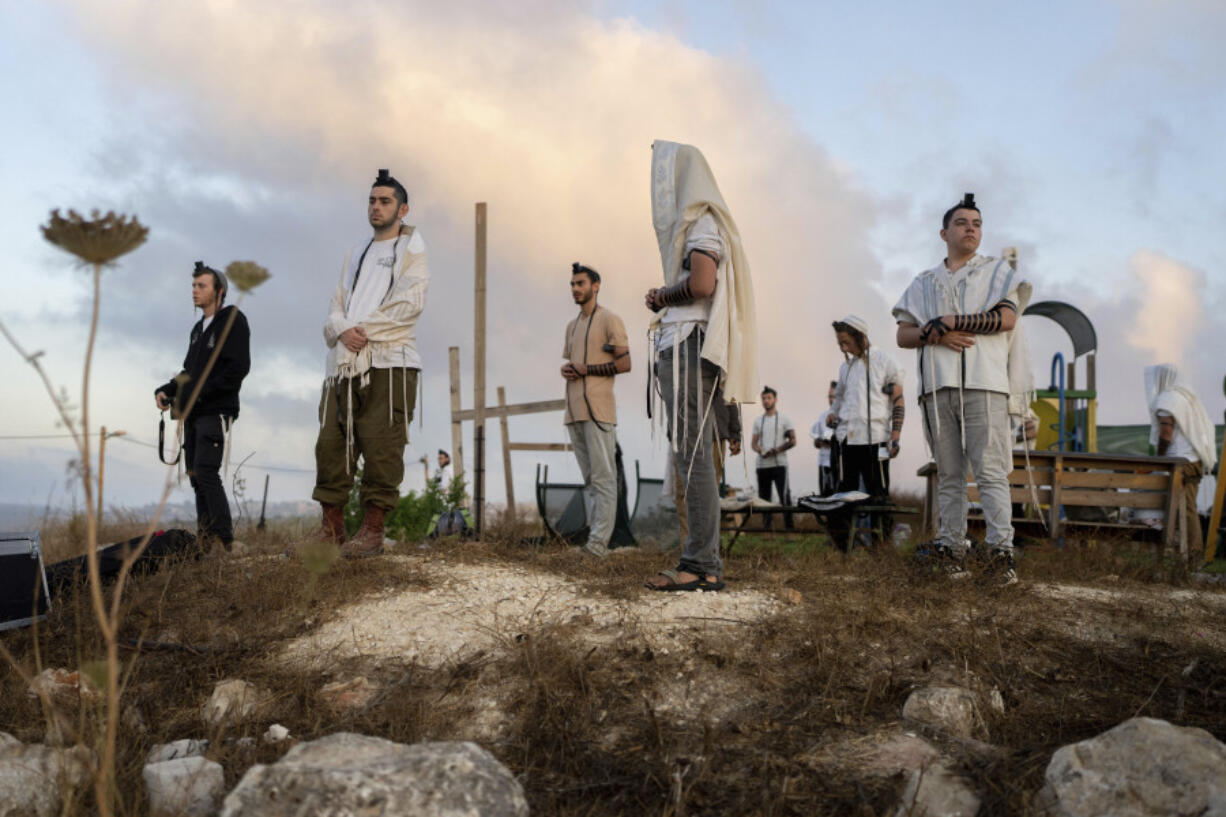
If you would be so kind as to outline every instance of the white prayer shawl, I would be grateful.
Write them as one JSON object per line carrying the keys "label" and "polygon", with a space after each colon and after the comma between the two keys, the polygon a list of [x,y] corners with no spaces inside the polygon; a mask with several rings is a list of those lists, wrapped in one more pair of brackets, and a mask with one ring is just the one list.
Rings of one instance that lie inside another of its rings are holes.
{"label": "white prayer shawl", "polygon": [[[892,311],[897,321],[923,325],[933,318],[953,314],[973,314],[987,311],[1016,290],[1016,305],[1019,318],[1031,300],[1033,288],[1028,280],[1004,260],[975,254],[957,273],[949,274],[944,263],[917,275]],[[1028,405],[1033,386],[1028,347],[1019,322],[1012,332],[976,336],[976,344],[965,352],[965,368],[961,355],[945,347],[926,345],[917,350],[922,378],[919,391],[921,396],[945,387],[989,390],[1008,394],[1010,415],[1020,416]]]}
{"label": "white prayer shawl", "polygon": [[[698,149],[689,145],[657,140],[653,143],[651,189],[653,222],[661,254],[665,286],[672,286],[683,278],[684,249],[689,228],[705,213],[711,213],[726,249],[718,264],[718,282],[714,293],[701,356],[720,368],[724,400],[748,405],[756,401],[758,388],[756,312],[749,266],[738,231],[706,160]],[[658,330],[663,311],[655,315],[651,324],[653,333]]]}
{"label": "white prayer shawl", "polygon": [[903,385],[903,371],[890,355],[871,345],[860,356],[850,357],[841,365],[833,403],[830,410],[840,419],[835,435],[840,442],[855,445],[881,444],[889,441],[891,429],[892,394],[887,395],[883,390],[886,386]]}
{"label": "white prayer shawl", "polygon": [[[353,379],[366,386],[376,360],[400,367],[421,369],[420,356],[417,351],[415,333],[417,320],[424,308],[429,282],[427,254],[421,241],[414,242],[415,227],[401,223],[395,246],[395,256],[398,260],[388,292],[377,309],[356,324],[346,316],[349,299],[361,261],[363,244],[350,251],[346,256],[339,281],[332,298],[322,333],[329,350],[323,390],[333,388],[341,379],[348,379],[348,394],[337,396],[345,413],[347,445],[351,449],[353,442]],[[339,341],[342,332],[358,324],[366,331],[367,344],[356,354]],[[390,426],[394,416],[393,390],[389,388],[388,415]],[[406,438],[409,430],[409,418],[407,410],[404,414]],[[408,406],[407,393],[403,393],[403,404]],[[392,366],[386,368],[390,384]],[[402,391],[407,390],[407,378],[402,384]],[[321,426],[328,419],[320,415]]]}
{"label": "white prayer shawl", "polygon": [[1150,444],[1157,448],[1159,427],[1158,412],[1166,412],[1173,416],[1177,429],[1183,433],[1196,453],[1207,475],[1217,462],[1215,429],[1203,405],[1194,391],[1184,380],[1174,364],[1160,364],[1147,367],[1144,372],[1147,400],[1151,421]]}
{"label": "white prayer shawl", "polygon": [[[395,248],[395,256],[398,260],[391,286],[377,309],[358,323],[349,319],[346,313],[351,292],[365,244],[357,246],[347,254],[338,283],[333,295],[323,333],[329,352],[327,362],[327,378],[334,382],[341,378],[362,376],[372,368],[375,358],[411,368],[420,368],[420,357],[416,350],[415,325],[424,307],[429,281],[429,274],[426,251],[413,251],[422,245],[420,241],[414,243],[415,227],[402,224]],[[359,353],[353,353],[339,340],[341,333],[358,324],[366,331],[368,342]]]}

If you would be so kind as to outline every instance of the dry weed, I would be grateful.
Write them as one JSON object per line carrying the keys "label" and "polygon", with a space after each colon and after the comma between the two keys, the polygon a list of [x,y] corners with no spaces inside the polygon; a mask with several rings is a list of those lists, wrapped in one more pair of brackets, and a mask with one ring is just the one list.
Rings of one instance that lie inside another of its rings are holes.
{"label": "dry weed", "polygon": [[[917,686],[949,683],[1004,696],[1003,714],[984,706],[974,741],[926,736],[985,793],[985,814],[1027,814],[1052,750],[1092,735],[1140,713],[1226,735],[1226,655],[1206,633],[1220,626],[1223,594],[1193,595],[1148,582],[1163,572],[1138,548],[1118,543],[1028,553],[1021,561],[1022,586],[1001,590],[974,583],[953,584],[918,572],[894,550],[845,556],[806,548],[749,550],[731,556],[726,573],[733,587],[751,587],[792,600],[764,621],[686,635],[682,649],[659,655],[635,637],[596,647],[572,625],[551,624],[507,634],[496,647],[438,667],[367,657],[335,660],[319,671],[266,660],[289,639],[311,631],[350,602],[376,592],[415,592],[431,581],[414,559],[375,559],[339,565],[315,578],[296,563],[276,558],[294,529],[277,526],[244,536],[256,557],[183,562],[132,582],[124,600],[124,672],[129,673],[117,775],[125,814],[144,813],[139,769],[152,744],[187,737],[208,737],[232,785],[253,762],[272,762],[287,749],[257,741],[270,722],[283,723],[299,741],[346,729],[401,741],[477,737],[521,778],[536,815],[707,814],[888,814],[903,778],[866,767],[865,749],[900,732],[902,703]],[[558,546],[525,547],[509,534],[494,542],[432,541],[424,558],[433,562],[510,563],[567,576],[594,594],[634,599],[640,581],[671,558],[659,553],[625,553],[593,565]],[[36,635],[43,666],[80,667],[99,657],[103,645],[84,598],[67,596]],[[198,715],[216,680],[238,676],[271,692],[271,703],[256,721],[211,734]],[[10,669],[0,690],[0,728],[30,741],[44,737],[43,713]],[[317,694],[324,683],[367,676],[381,691],[362,708],[337,712]],[[0,636],[19,661],[34,669],[35,632],[29,630]],[[1037,581],[1041,578],[1092,586],[1054,601]],[[77,723],[87,744],[98,739],[98,716],[86,712]],[[1096,587],[1123,594],[1124,601],[1090,592]],[[91,812],[87,794],[74,813]]]}

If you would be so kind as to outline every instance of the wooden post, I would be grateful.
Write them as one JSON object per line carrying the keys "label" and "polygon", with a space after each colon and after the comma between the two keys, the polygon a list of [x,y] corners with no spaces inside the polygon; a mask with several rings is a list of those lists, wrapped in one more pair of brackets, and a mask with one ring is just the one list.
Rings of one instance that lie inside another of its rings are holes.
{"label": "wooden post", "polygon": [[[1179,532],[1178,519],[1179,507],[1184,504],[1182,470],[1178,462],[1167,465],[1170,469],[1169,493],[1165,519],[1165,526],[1163,536],[1163,545],[1168,556],[1178,545],[1175,535]],[[1183,551],[1186,555],[1186,545]]]}
{"label": "wooden post", "polygon": [[[511,452],[511,446],[509,436],[509,423],[507,415],[503,412],[500,417],[501,442],[503,454],[504,474],[505,478],[506,504],[509,517],[512,521],[516,517]],[[497,389],[498,406],[504,410],[506,406],[505,388],[500,385]]]}
{"label": "wooden post", "polygon": [[[1204,560],[1206,564],[1215,559],[1218,537],[1218,532],[1222,517],[1223,501],[1226,496],[1226,468],[1219,468],[1219,474],[1216,484],[1215,498],[1210,518],[1210,523],[1205,544]],[[1226,439],[1224,439],[1221,453],[1219,457],[1219,463],[1226,461]]]}
{"label": "wooden post", "polygon": [[104,473],[105,461],[105,448],[107,436],[106,426],[102,426],[100,435],[99,452],[98,485],[97,510],[97,528],[101,529],[103,522],[103,515],[104,511],[103,500]]}
{"label": "wooden post", "polygon": [[126,432],[122,430],[107,433],[106,427],[102,426],[100,430],[99,457],[98,480],[97,507],[96,516],[99,529],[103,522],[104,510],[103,499],[105,456],[106,441],[108,437],[124,436]]}
{"label": "wooden post", "polygon": [[265,516],[268,491],[270,479],[270,475],[266,473],[261,508],[261,514],[260,519],[257,525],[257,530],[265,530],[266,526]]}
{"label": "wooden post", "polygon": [[474,528],[479,538],[483,533],[485,459],[484,444],[486,396],[485,392],[486,334],[486,270],[487,204],[479,201],[475,207],[474,322],[474,437],[475,460],[473,506]]}
{"label": "wooden post", "polygon": [[449,350],[450,390],[451,409],[452,413],[451,436],[452,443],[451,460],[454,466],[453,471],[454,475],[459,476],[463,474],[462,432],[462,422],[456,419],[456,413],[461,410],[460,353],[459,347],[451,346]]}

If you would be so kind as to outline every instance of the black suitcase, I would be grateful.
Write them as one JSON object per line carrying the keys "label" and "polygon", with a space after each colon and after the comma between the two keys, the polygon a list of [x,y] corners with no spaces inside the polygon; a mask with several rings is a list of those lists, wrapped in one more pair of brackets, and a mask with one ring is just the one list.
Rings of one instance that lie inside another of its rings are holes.
{"label": "black suitcase", "polygon": [[0,630],[29,626],[35,621],[44,620],[50,607],[50,599],[38,532],[0,532]]}

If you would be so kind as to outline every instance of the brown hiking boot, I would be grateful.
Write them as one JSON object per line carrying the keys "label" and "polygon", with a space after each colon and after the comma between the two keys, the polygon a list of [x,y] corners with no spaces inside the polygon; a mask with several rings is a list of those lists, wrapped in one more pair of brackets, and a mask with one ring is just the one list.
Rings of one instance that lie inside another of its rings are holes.
{"label": "brown hiking boot", "polygon": [[345,542],[345,523],[343,506],[320,502],[322,512],[321,527],[302,542],[291,543],[282,554],[286,557],[293,557],[305,546],[321,546],[325,545],[340,546]]}
{"label": "brown hiking boot", "polygon": [[335,544],[339,546],[344,543],[346,532],[343,506],[325,503],[321,503],[322,515],[321,529],[317,535],[320,540]]}
{"label": "brown hiking boot", "polygon": [[365,512],[362,525],[352,538],[341,547],[341,553],[345,558],[356,559],[377,555],[383,552],[384,530],[384,521],[387,510],[368,503],[365,507]]}

